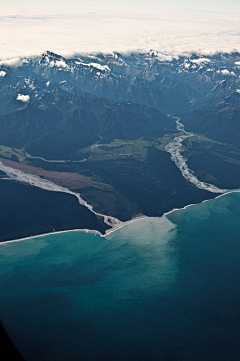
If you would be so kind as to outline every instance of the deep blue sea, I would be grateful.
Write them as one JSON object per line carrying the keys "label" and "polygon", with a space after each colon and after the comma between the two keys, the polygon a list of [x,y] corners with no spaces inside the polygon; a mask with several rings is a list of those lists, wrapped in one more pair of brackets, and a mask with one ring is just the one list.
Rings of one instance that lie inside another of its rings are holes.
{"label": "deep blue sea", "polygon": [[96,233],[76,231],[48,235],[0,245],[0,319],[13,341],[27,361],[76,361],[103,361],[107,360],[128,361],[238,361],[240,357],[240,193],[232,193],[216,199],[175,211],[160,218],[146,218],[137,220],[103,237]]}

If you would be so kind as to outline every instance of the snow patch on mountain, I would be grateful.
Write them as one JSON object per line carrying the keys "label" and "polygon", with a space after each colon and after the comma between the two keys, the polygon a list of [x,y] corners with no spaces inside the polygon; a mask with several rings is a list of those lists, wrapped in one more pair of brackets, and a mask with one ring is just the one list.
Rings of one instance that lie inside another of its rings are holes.
{"label": "snow patch on mountain", "polygon": [[65,61],[61,59],[62,60],[52,60],[49,62],[49,66],[52,67],[56,66],[56,67],[64,69],[69,68]]}
{"label": "snow patch on mountain", "polygon": [[65,60],[65,59],[58,55],[48,51],[46,51],[41,57],[39,61],[39,64],[46,64],[50,67],[56,67],[60,69],[60,70],[65,69],[69,69],[69,67]]}
{"label": "snow patch on mountain", "polygon": [[0,71],[0,77],[4,77],[6,74],[6,72],[4,71]]}
{"label": "snow patch on mountain", "polygon": [[226,69],[222,69],[224,70],[221,70],[221,73],[224,75],[230,75],[230,71]]}
{"label": "snow patch on mountain", "polygon": [[97,63],[90,63],[90,66],[92,66],[102,71],[111,71],[111,69],[106,65],[101,65]]}
{"label": "snow patch on mountain", "polygon": [[197,58],[193,59],[189,58],[190,59],[185,59],[183,63],[179,66],[178,72],[181,73],[181,72],[196,71],[196,72],[200,70],[201,69],[205,68],[207,64],[211,63],[211,60],[207,58]]}
{"label": "snow patch on mountain", "polygon": [[81,61],[76,61],[75,62],[77,65],[81,65],[89,67],[93,67],[97,69],[102,71],[106,71],[110,72],[112,70],[108,67],[110,66],[104,65],[100,65],[102,64],[92,62],[88,63],[85,63]]}
{"label": "snow patch on mountain", "polygon": [[[29,79],[25,79],[25,82],[31,90],[33,90],[37,88],[34,86],[34,82]],[[24,88],[26,88],[25,86]]]}
{"label": "snow patch on mountain", "polygon": [[184,65],[186,69],[189,69],[191,67],[191,63],[188,61],[186,61]]}

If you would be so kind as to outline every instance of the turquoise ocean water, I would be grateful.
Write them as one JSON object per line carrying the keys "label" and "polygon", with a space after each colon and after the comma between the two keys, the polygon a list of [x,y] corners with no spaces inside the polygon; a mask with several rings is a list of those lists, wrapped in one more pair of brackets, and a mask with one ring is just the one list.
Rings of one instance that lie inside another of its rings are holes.
{"label": "turquoise ocean water", "polygon": [[240,359],[240,193],[232,193],[216,199],[173,212],[160,218],[146,218],[135,221],[103,237],[94,232],[72,231],[56,234],[52,234],[21,241],[0,244],[0,319],[12,339],[27,361],[73,360],[190,361],[235,361]]}

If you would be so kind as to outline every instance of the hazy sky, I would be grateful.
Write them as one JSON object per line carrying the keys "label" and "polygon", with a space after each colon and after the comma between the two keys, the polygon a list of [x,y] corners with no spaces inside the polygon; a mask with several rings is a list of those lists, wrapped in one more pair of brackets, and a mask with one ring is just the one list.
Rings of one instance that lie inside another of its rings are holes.
{"label": "hazy sky", "polygon": [[231,51],[235,49],[240,51],[240,0],[120,0],[94,0],[90,1],[72,0],[65,1],[61,0],[0,0],[0,59],[7,59],[15,57],[41,54],[47,49],[65,56],[76,53],[100,51],[128,51],[142,49],[148,50],[154,49],[167,54],[177,54],[195,51],[206,54],[218,51]]}

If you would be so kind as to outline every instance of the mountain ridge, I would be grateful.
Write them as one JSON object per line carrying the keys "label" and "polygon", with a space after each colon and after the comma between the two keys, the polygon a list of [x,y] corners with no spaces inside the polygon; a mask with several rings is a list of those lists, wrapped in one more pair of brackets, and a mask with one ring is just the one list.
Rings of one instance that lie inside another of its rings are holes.
{"label": "mountain ridge", "polygon": [[[240,53],[216,54],[208,57],[195,54],[170,60],[155,51],[124,54],[119,53],[78,55],[68,59],[48,51],[41,56],[22,59],[20,66],[12,67],[1,64],[0,91],[0,154],[3,158],[18,162],[20,166],[30,165],[33,173],[38,169],[46,176],[45,171],[57,171],[59,176],[54,178],[54,182],[60,183],[60,172],[68,174],[78,174],[89,178],[89,187],[79,184],[77,190],[72,183],[72,190],[77,192],[100,213],[115,217],[124,221],[141,214],[158,217],[174,208],[179,208],[214,197],[210,192],[197,188],[191,183],[186,181],[166,150],[166,145],[173,141],[176,136],[183,134],[181,128],[177,129],[175,116],[179,116],[186,130],[194,134],[184,141],[179,149],[190,162],[199,179],[212,184],[223,189],[240,187],[238,172],[240,157],[240,110],[239,106],[240,86]],[[224,177],[224,166],[231,174],[231,180]],[[96,184],[106,184],[106,189],[101,189]]]}

